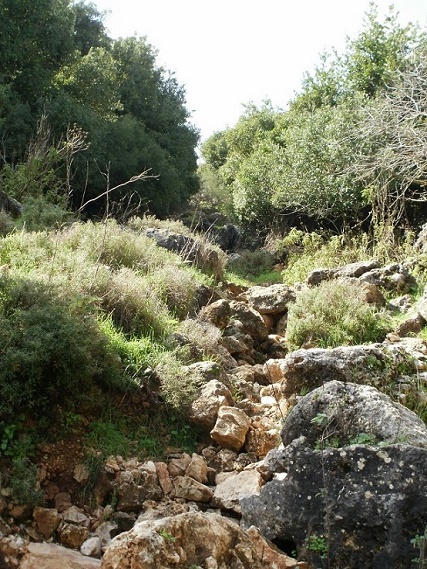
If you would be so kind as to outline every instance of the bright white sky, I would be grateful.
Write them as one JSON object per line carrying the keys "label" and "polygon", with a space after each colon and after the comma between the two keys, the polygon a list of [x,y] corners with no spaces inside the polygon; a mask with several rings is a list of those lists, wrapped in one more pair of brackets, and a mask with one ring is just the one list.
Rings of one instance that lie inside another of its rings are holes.
{"label": "bright white sky", "polygon": [[[284,108],[300,87],[304,72],[313,71],[321,52],[335,48],[343,54],[346,36],[355,39],[362,28],[364,16],[369,9],[370,0],[137,0],[93,0],[100,11],[110,11],[104,22],[111,37],[145,36],[150,44],[158,50],[157,64],[175,72],[178,82],[186,88],[187,107],[192,113],[191,121],[200,130],[202,139],[235,124],[243,112],[243,104],[251,103],[259,104],[268,98],[277,107]],[[427,0],[393,0],[401,23],[416,22],[425,30],[427,25]],[[387,13],[391,0],[376,0],[381,18]]]}

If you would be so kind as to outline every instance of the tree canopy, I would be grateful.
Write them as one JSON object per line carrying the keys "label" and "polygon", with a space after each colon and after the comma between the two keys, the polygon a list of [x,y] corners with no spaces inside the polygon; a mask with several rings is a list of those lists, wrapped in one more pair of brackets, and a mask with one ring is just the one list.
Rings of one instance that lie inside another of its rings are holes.
{"label": "tree canopy", "polygon": [[[136,212],[137,208],[164,216],[179,210],[198,189],[196,148],[198,141],[198,131],[191,125],[183,87],[173,74],[156,63],[157,52],[144,38],[133,37],[113,40],[106,35],[102,15],[93,4],[82,1],[58,0],[5,0],[0,5],[0,177],[9,195],[19,195],[24,199],[29,190],[23,165],[34,159],[34,147],[45,146],[57,157],[48,163],[60,192],[67,187],[67,201],[77,210],[84,201],[93,200],[87,214],[100,214],[105,206],[105,199],[92,200],[107,190],[119,186],[145,170],[150,175],[143,181],[140,177],[126,197],[119,190],[110,196],[118,209],[120,202]],[[63,143],[71,129],[80,129],[85,138],[85,144],[74,150],[71,161],[64,160]],[[39,129],[41,119],[49,128]],[[34,141],[43,134],[45,140]]]}
{"label": "tree canopy", "polygon": [[215,193],[231,194],[234,215],[243,225],[265,232],[274,225],[302,224],[339,229],[371,220],[375,224],[389,224],[395,228],[404,223],[415,221],[413,204],[425,201],[426,171],[425,147],[427,140],[425,129],[426,35],[415,25],[401,26],[393,8],[383,22],[379,21],[376,7],[372,4],[365,18],[364,28],[356,39],[348,38],[345,53],[323,53],[313,73],[305,75],[300,92],[296,94],[286,111],[275,109],[267,103],[259,108],[249,107],[234,127],[215,134],[203,144],[202,153],[205,163],[202,170],[204,192],[207,184],[211,184]]}

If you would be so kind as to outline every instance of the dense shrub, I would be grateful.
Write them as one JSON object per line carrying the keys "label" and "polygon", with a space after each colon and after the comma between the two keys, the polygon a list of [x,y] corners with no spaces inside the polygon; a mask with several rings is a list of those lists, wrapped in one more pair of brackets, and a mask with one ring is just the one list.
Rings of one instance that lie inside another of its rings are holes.
{"label": "dense shrub", "polygon": [[19,280],[15,281],[3,277],[0,283],[0,352],[2,364],[0,368],[0,414],[5,417],[12,417],[19,409],[26,408],[38,417],[52,412],[52,406],[64,403],[68,397],[73,398],[89,391],[94,381],[112,379],[114,374],[119,372],[112,350],[109,348],[106,336],[100,332],[95,319],[84,303],[80,304],[68,305],[58,299],[53,291],[37,283]]}
{"label": "dense shrub", "polygon": [[299,294],[295,302],[290,306],[286,338],[290,349],[297,349],[302,346],[321,347],[325,348],[343,345],[355,345],[370,342],[382,341],[388,329],[386,317],[377,312],[365,300],[360,286],[342,282],[338,280],[332,280],[321,283],[318,287],[306,289]]}

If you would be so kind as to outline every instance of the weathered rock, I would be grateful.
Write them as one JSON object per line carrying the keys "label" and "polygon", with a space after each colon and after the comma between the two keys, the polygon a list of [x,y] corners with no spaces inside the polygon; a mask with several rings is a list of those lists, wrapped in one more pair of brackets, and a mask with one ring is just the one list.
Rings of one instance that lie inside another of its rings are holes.
{"label": "weathered rock", "polygon": [[395,371],[403,363],[409,370],[410,364],[409,358],[411,354],[412,346],[408,349],[407,345],[403,342],[390,345],[375,344],[356,346],[344,346],[331,349],[312,348],[308,349],[300,349],[290,353],[284,359],[274,360],[268,360],[265,365],[266,373],[272,382],[281,382],[281,388],[284,396],[289,397],[300,394],[302,390],[315,388],[330,380],[346,381],[376,385],[383,384]]}
{"label": "weathered rock", "polygon": [[[256,525],[267,539],[279,542],[294,542],[299,554],[316,567],[321,566],[319,548],[323,548],[336,567],[369,567],[407,569],[416,555],[410,541],[427,523],[427,449],[403,444],[390,445],[382,448],[363,445],[356,445],[338,449],[312,450],[302,436],[292,442],[282,453],[282,464],[280,470],[287,475],[266,483],[259,495],[241,499],[244,526]],[[317,550],[310,546],[314,539],[317,545]]]}
{"label": "weathered rock", "polygon": [[238,473],[229,473],[216,486],[212,500],[212,505],[221,509],[235,512],[241,514],[240,500],[244,497],[250,496],[258,494],[263,484],[263,480],[260,474],[256,469],[244,470]]}
{"label": "weathered rock", "polygon": [[31,543],[26,547],[26,552],[20,563],[20,569],[56,569],[60,568],[65,569],[97,569],[101,567],[101,561],[85,556],[78,552],[55,544],[41,543]]}
{"label": "weathered rock", "polygon": [[142,466],[134,471],[126,470],[118,474],[115,484],[118,500],[117,509],[123,511],[128,511],[137,510],[141,508],[144,501],[148,499],[161,499],[164,495],[159,485],[156,470],[153,463],[154,473]]}
{"label": "weathered rock", "polygon": [[245,447],[247,451],[254,454],[259,458],[264,458],[270,450],[276,447],[280,442],[280,434],[276,428],[254,428],[252,425],[251,429],[247,432]]}
{"label": "weathered rock", "polygon": [[357,278],[368,272],[378,268],[380,265],[378,261],[372,260],[351,263],[335,269],[325,268],[314,269],[307,278],[307,284],[312,285],[316,285],[325,280],[330,280],[334,278],[344,277]]}
{"label": "weathered rock", "polygon": [[119,533],[118,525],[117,521],[109,520],[108,521],[102,522],[97,528],[95,532],[97,536],[101,539],[102,545],[104,547],[108,545],[115,536]]}
{"label": "weathered rock", "polygon": [[285,445],[302,435],[306,438],[306,443],[314,446],[320,442],[328,446],[333,439],[335,445],[343,446],[359,439],[361,434],[370,436],[370,442],[386,442],[390,444],[402,442],[427,448],[427,427],[417,415],[399,403],[393,402],[390,398],[371,386],[331,381],[300,399],[286,417],[282,430],[282,439]]}
{"label": "weathered rock", "polygon": [[231,301],[230,306],[232,313],[232,317],[241,322],[243,328],[243,333],[248,334],[253,339],[256,344],[259,344],[268,339],[268,332],[263,319],[259,313],[244,303],[237,301]]}
{"label": "weathered rock", "polygon": [[61,515],[62,519],[66,522],[71,523],[77,525],[81,525],[88,528],[90,524],[89,518],[80,510],[76,506],[72,506],[64,511]]}
{"label": "weathered rock", "polygon": [[74,468],[73,474],[73,478],[79,483],[84,483],[88,481],[89,479],[90,474],[88,466],[85,464],[77,464]]}
{"label": "weathered rock", "polygon": [[386,290],[392,291],[401,294],[409,293],[416,285],[416,282],[414,278],[403,264],[394,263],[385,267],[373,269],[363,274],[359,279],[362,281],[374,284]]}
{"label": "weathered rock", "polygon": [[160,487],[165,495],[169,494],[173,488],[171,480],[168,469],[167,464],[163,462],[155,462],[157,475]]}
{"label": "weathered rock", "polygon": [[96,536],[89,538],[83,542],[80,548],[80,551],[82,555],[95,558],[100,558],[102,553],[102,542],[100,538]]}
{"label": "weathered rock", "polygon": [[54,499],[54,503],[55,509],[59,512],[61,512],[67,509],[72,506],[72,503],[70,494],[66,492],[60,492],[55,495]]}
{"label": "weathered rock", "polygon": [[417,313],[411,316],[410,316],[403,321],[399,325],[395,330],[395,333],[401,337],[420,332],[427,322],[423,316],[419,313]]}
{"label": "weathered rock", "polygon": [[168,462],[168,470],[171,477],[173,478],[177,476],[181,476],[185,475],[185,473],[191,461],[191,456],[184,452],[179,458],[171,458]]}
{"label": "weathered rock", "polygon": [[206,461],[203,457],[195,453],[193,453],[191,461],[189,465],[186,470],[185,475],[205,485],[208,481],[208,469]]}
{"label": "weathered rock", "polygon": [[87,528],[83,526],[70,523],[63,526],[60,531],[59,537],[61,544],[67,547],[74,549],[79,549],[83,543],[89,536],[89,532]]}
{"label": "weathered rock", "polygon": [[173,481],[175,493],[175,497],[184,499],[188,501],[202,502],[210,502],[213,495],[212,489],[188,476],[178,476]]}
{"label": "weathered rock", "polygon": [[264,286],[254,286],[248,289],[245,294],[245,298],[249,306],[261,314],[281,314],[286,311],[289,303],[295,301],[295,293],[291,288],[284,284],[274,284],[276,285]]}
{"label": "weathered rock", "polygon": [[210,433],[212,439],[216,441],[221,446],[236,451],[238,451],[244,446],[246,435],[250,425],[250,419],[242,410],[232,407],[224,407],[219,408],[217,422]]}
{"label": "weathered rock", "polygon": [[217,473],[222,472],[232,472],[235,468],[235,461],[238,457],[237,453],[229,449],[222,449],[217,452],[211,447],[202,450],[203,455],[206,459],[209,467],[213,468]]}
{"label": "weathered rock", "polygon": [[357,278],[351,277],[339,277],[338,279],[341,283],[346,284],[350,286],[354,286],[358,287],[361,293],[361,296],[364,301],[370,304],[374,304],[378,306],[383,306],[385,303],[385,298],[377,284],[371,282],[363,281]]}
{"label": "weathered rock", "polygon": [[58,527],[61,520],[60,516],[56,509],[50,508],[36,507],[33,511],[33,517],[36,523],[38,531],[42,534],[45,539],[49,539]]}
{"label": "weathered rock", "polygon": [[224,329],[228,325],[231,315],[231,310],[229,302],[224,299],[220,299],[204,307],[199,313],[198,317],[202,320],[207,320],[220,329]]}
{"label": "weathered rock", "polygon": [[276,556],[272,565],[266,565],[268,542],[264,540],[265,546],[253,545],[253,536],[243,532],[235,522],[215,514],[204,514],[196,512],[178,515],[160,520],[137,524],[132,531],[120,535],[111,543],[102,560],[102,569],[123,569],[127,567],[134,569],[142,569],[197,566],[213,569],[237,568],[244,569],[280,569],[297,566],[295,561],[293,565],[285,565],[289,558],[275,550]]}
{"label": "weathered rock", "polygon": [[207,383],[212,380],[223,381],[225,376],[224,372],[220,365],[216,362],[212,361],[203,361],[197,362],[187,366],[187,369],[191,372],[196,372],[198,376],[202,378],[203,381]]}
{"label": "weathered rock", "polygon": [[217,419],[218,411],[221,406],[229,406],[234,403],[232,395],[228,387],[216,380],[210,380],[207,384],[202,386],[199,390],[197,398],[192,403],[189,412],[189,417],[192,423],[211,430],[214,426]]}

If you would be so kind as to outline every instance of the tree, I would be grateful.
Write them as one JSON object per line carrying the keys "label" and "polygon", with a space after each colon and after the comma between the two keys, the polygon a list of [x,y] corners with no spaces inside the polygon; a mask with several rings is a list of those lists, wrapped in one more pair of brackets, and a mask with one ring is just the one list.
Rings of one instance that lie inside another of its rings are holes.
{"label": "tree", "polygon": [[354,140],[364,140],[365,144],[356,160],[349,165],[348,171],[363,183],[372,206],[373,221],[375,225],[388,227],[392,230],[408,220],[408,213],[416,204],[421,205],[427,202],[426,188],[427,182],[427,43],[414,53],[412,62],[403,70],[395,74],[393,83],[383,97],[379,98],[370,105],[365,107],[361,121],[355,125],[352,134]]}
{"label": "tree", "polygon": [[0,76],[5,84],[10,85],[15,94],[19,96],[21,101],[34,106],[49,84],[52,76],[73,51],[73,39],[74,17],[68,6],[69,0],[33,0],[29,2],[25,0],[3,0],[0,5]]}
{"label": "tree", "polygon": [[91,48],[101,47],[106,48],[111,47],[111,39],[107,36],[105,28],[103,23],[104,13],[100,12],[93,3],[86,4],[83,0],[70,5],[71,10],[74,15],[74,47],[78,50],[81,55],[87,55]]}
{"label": "tree", "polygon": [[103,48],[90,48],[85,56],[76,55],[73,61],[63,66],[53,79],[53,84],[57,91],[62,91],[69,95],[78,103],[93,110],[101,118],[105,120],[116,120],[117,112],[123,108],[120,102],[120,87],[118,66],[110,52]]}

